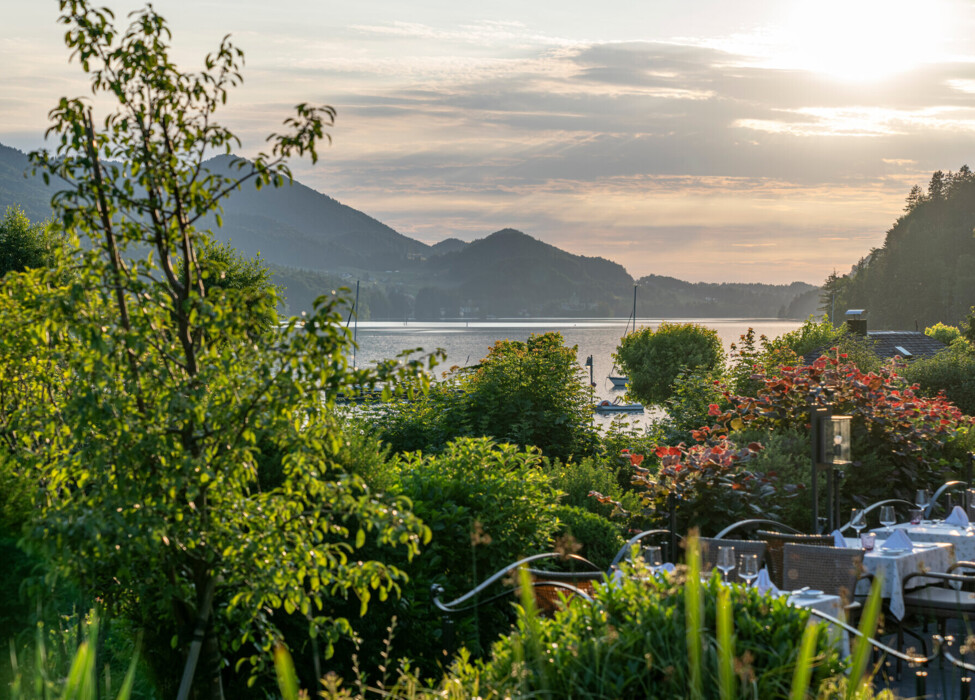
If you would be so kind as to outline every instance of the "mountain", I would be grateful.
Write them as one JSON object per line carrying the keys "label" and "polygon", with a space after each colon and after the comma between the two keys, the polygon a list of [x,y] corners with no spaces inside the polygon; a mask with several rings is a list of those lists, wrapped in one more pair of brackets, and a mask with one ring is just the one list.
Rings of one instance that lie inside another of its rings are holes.
{"label": "mountain", "polygon": [[[503,229],[456,250],[426,260],[423,270],[427,289],[439,288],[441,295],[452,296],[457,305],[495,316],[538,315],[617,315],[631,295],[633,279],[620,264],[602,258],[574,255],[513,229]],[[428,315],[428,309],[418,309],[418,315]]]}
{"label": "mountain", "polygon": [[[220,241],[228,241],[249,258],[260,253],[286,294],[288,314],[311,310],[314,299],[341,287],[353,288],[360,281],[360,319],[433,318],[467,316],[629,316],[634,280],[621,265],[603,258],[575,255],[515,230],[505,229],[469,243],[451,237],[433,246],[412,239],[371,217],[297,182],[279,188],[245,185],[223,202],[223,228],[217,228],[215,218],[203,222]],[[809,285],[695,285],[670,278],[652,276],[641,280],[640,315],[679,316],[776,316],[788,308],[793,298],[809,289]],[[8,204],[20,205],[33,221],[50,218],[50,197],[56,186],[46,186],[38,176],[23,177],[29,165],[26,154],[0,144],[0,215]],[[228,155],[207,160],[206,168],[219,174],[239,174],[248,162]]]}
{"label": "mountain", "polygon": [[0,216],[5,211],[7,206],[14,205],[20,206],[32,221],[42,221],[51,217],[50,199],[55,188],[47,186],[39,176],[24,176],[30,166],[27,155],[20,151],[0,144]]}
{"label": "mountain", "polygon": [[803,282],[794,282],[789,285],[777,285],[757,283],[691,283],[668,277],[651,275],[642,278],[636,283],[640,286],[638,314],[642,316],[732,317],[737,316],[804,318],[815,311],[815,307],[810,303],[809,296],[817,294],[819,288]]}
{"label": "mountain", "polygon": [[955,326],[967,317],[969,309],[975,302],[975,176],[966,165],[956,173],[938,171],[933,174],[926,192],[915,184],[908,196],[904,213],[888,231],[883,246],[871,251],[855,265],[849,274],[843,276],[831,275],[824,285],[822,298],[839,318],[849,308],[866,309],[871,330],[908,330],[922,329],[940,322]]}

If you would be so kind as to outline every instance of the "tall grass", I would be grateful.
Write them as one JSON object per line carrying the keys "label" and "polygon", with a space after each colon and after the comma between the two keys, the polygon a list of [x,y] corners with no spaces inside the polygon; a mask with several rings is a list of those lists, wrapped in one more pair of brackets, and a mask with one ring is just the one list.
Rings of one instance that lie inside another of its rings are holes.
{"label": "tall grass", "polygon": [[[111,697],[111,677],[107,673],[101,692],[96,671],[97,643],[99,635],[99,624],[97,615],[92,611],[84,640],[79,643],[64,678],[52,678],[48,669],[52,666],[49,662],[43,627],[38,625],[35,642],[34,663],[25,669],[19,658],[11,641],[11,662],[14,679],[11,685],[10,700],[96,700],[100,697]],[[116,700],[130,700],[134,684],[138,655],[134,654],[122,683],[116,696]]]}

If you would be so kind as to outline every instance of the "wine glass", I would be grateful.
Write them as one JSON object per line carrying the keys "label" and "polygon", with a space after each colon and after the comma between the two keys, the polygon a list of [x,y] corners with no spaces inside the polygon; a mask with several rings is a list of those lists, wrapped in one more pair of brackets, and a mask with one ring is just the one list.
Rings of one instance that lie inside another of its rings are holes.
{"label": "wine glass", "polygon": [[662,558],[662,551],[660,546],[646,546],[642,548],[642,556],[646,565],[655,573],[659,570],[663,563]]}
{"label": "wine glass", "polygon": [[735,550],[733,546],[718,546],[717,561],[716,567],[722,572],[724,581],[727,582],[728,575],[735,567]]}
{"label": "wine glass", "polygon": [[[915,502],[918,508],[924,511],[930,503],[931,499],[930,492],[926,489],[920,489],[916,491]],[[922,513],[922,519],[926,514],[927,513]]]}
{"label": "wine glass", "polygon": [[866,518],[863,509],[853,508],[851,516],[850,526],[855,530],[858,542],[860,539],[861,532],[866,526]]}
{"label": "wine glass", "polygon": [[886,532],[889,536],[891,532],[891,526],[896,524],[896,517],[894,507],[889,505],[881,506],[880,515],[880,523],[886,527]]}
{"label": "wine glass", "polygon": [[758,566],[758,559],[757,554],[751,553],[746,553],[739,556],[739,577],[746,582],[746,585],[751,585],[753,581],[757,578],[759,573]]}

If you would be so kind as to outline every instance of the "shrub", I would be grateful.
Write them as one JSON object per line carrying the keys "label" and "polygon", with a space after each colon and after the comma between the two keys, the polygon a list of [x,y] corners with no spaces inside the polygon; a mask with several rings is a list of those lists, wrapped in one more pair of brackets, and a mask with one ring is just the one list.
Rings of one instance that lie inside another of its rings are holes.
{"label": "shrub", "polygon": [[859,461],[877,464],[879,468],[872,479],[858,478],[857,495],[867,502],[894,497],[910,499],[918,484],[939,484],[946,474],[941,457],[958,431],[968,429],[973,422],[945,398],[923,398],[916,385],[909,385],[888,366],[876,373],[865,373],[841,356],[837,359],[820,358],[813,365],[801,367],[782,367],[776,376],[760,375],[763,386],[755,397],[727,395],[734,408],[714,418],[715,424],[700,432],[711,436],[749,429],[764,429],[774,431],[806,431],[811,401],[820,407],[830,401],[835,413],[851,415],[854,465]]}
{"label": "shrub", "polygon": [[722,436],[716,436],[693,445],[659,446],[655,455],[659,460],[659,468],[654,472],[651,467],[638,467],[634,482],[643,489],[642,500],[655,525],[669,527],[669,503],[672,498],[676,512],[678,531],[696,527],[705,535],[715,534],[724,527],[742,519],[773,514],[778,510],[771,498],[775,491],[772,478],[745,467],[763,447],[753,443],[742,449]]}
{"label": "shrub", "polygon": [[[430,590],[432,583],[444,586],[446,601],[464,594],[498,570],[524,556],[552,550],[552,541],[558,525],[556,510],[559,495],[542,469],[543,458],[537,449],[498,444],[486,438],[460,438],[449,443],[441,454],[408,453],[398,461],[399,475],[394,495],[409,497],[413,511],[432,532],[432,540],[412,562],[387,552],[386,559],[407,573],[409,580],[402,584],[400,598],[371,604],[368,617],[355,626],[363,638],[364,658],[378,658],[378,644],[393,614],[398,617],[395,651],[397,657],[407,655],[429,672],[443,661],[442,618],[431,603]],[[457,641],[478,654],[512,623],[511,606],[502,601],[455,617]],[[345,642],[341,653],[353,653]]]}
{"label": "shrub", "polygon": [[919,358],[908,365],[902,372],[908,381],[917,384],[926,395],[935,395],[942,392],[967,415],[975,415],[975,349],[966,339],[958,338],[947,348],[930,358]]}
{"label": "shrub", "polygon": [[557,460],[546,463],[544,468],[550,479],[553,486],[564,494],[561,501],[563,505],[580,508],[605,517],[609,517],[613,509],[611,505],[600,504],[590,497],[590,493],[597,491],[618,500],[622,495],[622,489],[618,481],[619,466],[614,464],[619,460],[599,461],[588,457],[578,461],[571,461],[564,463]]}
{"label": "shrub", "polygon": [[627,391],[635,398],[646,404],[661,404],[671,396],[675,379],[682,368],[701,368],[719,373],[723,368],[725,355],[722,343],[716,331],[694,323],[679,324],[664,322],[655,330],[644,327],[623,337],[613,359],[629,381]]}
{"label": "shrub", "polygon": [[[549,620],[530,617],[530,612],[520,619],[517,631],[495,643],[491,659],[466,670],[459,664],[456,670],[471,690],[473,681],[501,697],[548,697],[679,698],[691,696],[692,674],[689,660],[687,622],[689,588],[678,578],[625,578],[618,584],[596,587],[594,604],[572,603]],[[811,613],[788,604],[784,599],[761,596],[753,589],[735,586],[729,591],[734,626],[733,655],[737,669],[732,697],[788,698],[794,671],[800,656],[800,643]],[[703,586],[703,611],[700,627],[701,660],[700,671],[704,697],[717,697],[719,685],[718,659],[722,656],[716,630],[719,584],[716,576]],[[812,673],[813,687],[842,670],[837,651],[830,646],[821,627],[816,646],[816,664]]]}
{"label": "shrub", "polygon": [[544,454],[565,459],[573,455],[584,456],[594,452],[599,443],[591,421],[592,411],[590,389],[582,382],[583,372],[576,358],[576,347],[565,347],[561,333],[550,332],[539,335],[531,335],[526,342],[504,340],[496,342],[478,368],[462,386],[467,395],[466,410],[475,435],[486,435],[525,446],[532,445],[539,447]]}
{"label": "shrub", "polygon": [[962,337],[961,331],[958,327],[947,325],[939,322],[932,326],[928,327],[924,330],[925,335],[939,341],[949,347],[955,340]]}
{"label": "shrub", "polygon": [[394,451],[440,451],[449,441],[458,437],[487,437],[524,446],[538,446],[545,455],[565,460],[572,456],[593,455],[598,447],[598,436],[591,422],[592,411],[590,391],[582,382],[583,372],[576,359],[576,348],[564,346],[560,333],[551,332],[532,336],[526,342],[498,340],[475,370],[465,369],[447,376],[445,380],[431,387],[428,395],[396,404],[382,404],[373,408],[369,415],[380,431],[380,437],[391,445]]}
{"label": "shrub", "polygon": [[559,527],[555,534],[558,542],[560,537],[564,538],[562,548],[572,550],[567,553],[576,553],[586,558],[603,569],[607,569],[615,556],[626,542],[619,532],[619,527],[605,518],[581,508],[570,506],[558,506],[554,512],[559,521]]}
{"label": "shrub", "polygon": [[662,426],[665,432],[667,441],[671,443],[683,442],[691,440],[691,431],[711,422],[710,414],[715,405],[727,404],[724,394],[724,388],[715,378],[713,373],[702,368],[682,368],[675,378],[672,394],[665,403],[667,417]]}

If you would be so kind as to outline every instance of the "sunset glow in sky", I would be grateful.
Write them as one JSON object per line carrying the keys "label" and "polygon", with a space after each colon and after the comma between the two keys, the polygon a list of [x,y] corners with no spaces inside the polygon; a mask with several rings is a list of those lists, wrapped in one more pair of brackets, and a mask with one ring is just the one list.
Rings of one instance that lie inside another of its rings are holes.
{"label": "sunset glow in sky", "polygon": [[[926,185],[933,171],[975,164],[975,4],[965,0],[838,0],[792,1],[662,0],[595,3],[572,0],[431,1],[159,0],[153,4],[171,23],[176,56],[184,69],[195,69],[227,32],[246,53],[245,82],[232,96],[222,119],[244,139],[243,155],[253,154],[297,102],[331,103],[339,112],[332,143],[317,166],[295,164],[299,180],[413,237],[432,243],[451,236],[471,240],[509,226],[575,253],[612,258],[636,276],[654,273],[695,281],[820,282],[834,269],[842,273],[883,240],[913,183]],[[0,143],[26,150],[42,146],[47,112],[60,96],[84,94],[87,81],[76,64],[68,65],[55,0],[0,0]],[[120,20],[139,3],[109,3]]]}

